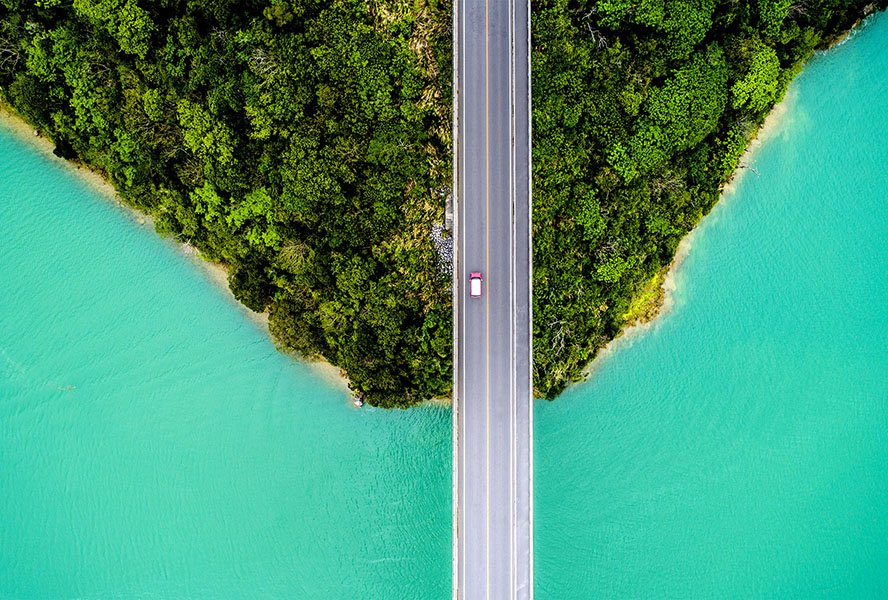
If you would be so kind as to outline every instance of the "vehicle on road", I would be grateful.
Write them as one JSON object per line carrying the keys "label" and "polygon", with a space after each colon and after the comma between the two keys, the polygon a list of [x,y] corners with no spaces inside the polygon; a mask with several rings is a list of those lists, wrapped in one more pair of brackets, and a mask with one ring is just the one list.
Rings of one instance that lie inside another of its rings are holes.
{"label": "vehicle on road", "polygon": [[470,275],[470,297],[476,298],[481,297],[482,293],[482,276],[480,272],[471,272]]}

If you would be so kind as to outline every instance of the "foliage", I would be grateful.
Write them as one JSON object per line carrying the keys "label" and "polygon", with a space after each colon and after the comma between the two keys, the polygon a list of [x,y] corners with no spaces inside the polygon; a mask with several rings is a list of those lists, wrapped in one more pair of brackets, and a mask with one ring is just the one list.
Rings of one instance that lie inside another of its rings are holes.
{"label": "foliage", "polygon": [[159,230],[197,247],[205,257],[228,264],[233,295],[254,311],[270,310],[270,328],[282,348],[308,356],[321,356],[347,371],[352,387],[372,404],[402,407],[429,397],[447,395],[452,385],[450,279],[439,274],[430,226],[444,220],[442,190],[450,185],[450,8],[447,2],[424,0],[409,3],[355,0],[251,0],[247,2],[192,0],[39,0],[1,0],[0,11],[0,79],[4,100],[56,142],[58,154],[78,159],[108,174],[124,199],[154,216]]}
{"label": "foliage", "polygon": [[[196,246],[205,257],[229,264],[231,291],[250,309],[269,312],[271,334],[283,348],[307,357],[321,356],[347,371],[353,388],[373,405],[402,406],[451,392],[452,320],[448,277],[438,272],[430,226],[443,220],[443,195],[451,183],[451,11],[447,1],[341,0],[72,0],[0,0],[0,83],[3,99],[56,142],[58,155],[76,158],[106,173],[127,201],[154,216],[159,230]],[[532,0],[534,313],[535,387],[549,399],[578,378],[601,346],[614,337],[673,257],[680,239],[710,210],[758,126],[810,53],[846,29],[867,9],[867,0]]]}
{"label": "foliage", "polygon": [[535,387],[539,394],[551,399],[572,381],[577,381],[601,347],[614,337],[637,311],[638,297],[651,296],[650,285],[671,262],[680,239],[710,210],[766,114],[781,99],[787,84],[814,49],[844,31],[868,9],[868,0],[742,0],[724,3],[707,0],[536,0],[532,2],[534,294],[534,353]]}
{"label": "foliage", "polygon": [[775,100],[780,88],[781,67],[776,51],[772,48],[758,41],[750,59],[748,69],[745,75],[734,83],[732,90],[732,108],[737,109],[745,106],[755,113],[760,113],[771,105]]}

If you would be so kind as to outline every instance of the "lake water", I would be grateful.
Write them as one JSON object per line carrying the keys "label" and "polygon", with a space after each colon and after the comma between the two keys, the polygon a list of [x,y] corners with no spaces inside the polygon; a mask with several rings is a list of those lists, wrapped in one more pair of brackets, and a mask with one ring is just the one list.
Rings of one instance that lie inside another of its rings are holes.
{"label": "lake water", "polygon": [[693,237],[690,254],[677,273],[675,307],[647,333],[622,342],[597,365],[593,378],[551,403],[538,404],[535,420],[536,599],[798,598],[888,598],[888,168],[888,18],[881,14],[834,51],[816,56],[792,86],[784,116],[775,124],[772,137],[748,160],[760,176],[748,171]]}
{"label": "lake water", "polygon": [[264,332],[211,282],[207,274],[182,252],[78,180],[56,160],[41,155],[5,131],[0,131],[0,438],[0,599],[344,598],[403,599],[403,589],[423,590],[426,598],[448,597],[451,577],[451,417],[448,409],[426,408],[408,411],[355,410],[343,390],[275,351]]}
{"label": "lake water", "polygon": [[[393,412],[351,408],[344,392],[276,352],[260,329],[181,252],[25,144],[0,130],[0,555],[0,598],[167,599],[175,598],[436,599],[449,597],[451,569],[451,447],[449,411],[435,407]],[[674,307],[648,332],[620,342],[596,367],[595,378],[536,408],[536,598],[558,600],[608,598],[888,598],[888,175],[888,19],[880,16],[838,49],[816,58],[795,84],[774,136],[749,161],[755,167],[704,223],[678,275]]]}

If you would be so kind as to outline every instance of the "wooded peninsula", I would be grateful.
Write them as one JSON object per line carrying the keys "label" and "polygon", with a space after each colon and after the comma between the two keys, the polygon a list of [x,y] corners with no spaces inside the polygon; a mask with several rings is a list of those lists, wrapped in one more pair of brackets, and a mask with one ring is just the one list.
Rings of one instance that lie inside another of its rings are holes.
{"label": "wooded peninsula", "polygon": [[[234,297],[252,310],[269,313],[269,329],[278,347],[301,357],[324,359],[346,371],[353,391],[375,406],[403,407],[452,392],[452,301],[445,209],[452,185],[452,77],[451,2],[444,0],[251,0],[0,0],[0,98],[56,145],[56,154],[104,173],[127,203],[153,217],[159,232],[198,249],[204,258],[226,264]],[[711,210],[764,119],[812,52],[835,41],[867,14],[884,9],[888,0],[542,0],[532,2],[534,383],[539,396],[552,398],[578,378],[599,350],[638,315],[672,261],[680,240]]]}

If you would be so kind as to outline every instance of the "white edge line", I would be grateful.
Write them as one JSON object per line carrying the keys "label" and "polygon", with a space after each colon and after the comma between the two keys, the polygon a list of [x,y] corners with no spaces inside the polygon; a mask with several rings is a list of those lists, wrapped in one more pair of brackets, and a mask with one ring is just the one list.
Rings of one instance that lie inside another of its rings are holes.
{"label": "white edge line", "polygon": [[530,388],[529,411],[528,421],[529,431],[529,467],[528,471],[529,483],[529,600],[534,600],[534,503],[533,482],[534,478],[533,455],[534,443],[533,430],[534,403],[533,392],[534,386],[533,375],[533,247],[532,154],[532,71],[531,67],[532,57],[532,30],[531,25],[532,17],[530,0],[527,0],[527,68],[528,114],[528,185],[527,193],[528,203],[528,304],[528,320],[529,324],[528,347],[528,361]]}
{"label": "white edge line", "polygon": [[459,421],[460,411],[458,378],[459,374],[458,364],[459,354],[459,270],[460,260],[459,243],[460,239],[458,162],[460,155],[458,146],[459,118],[458,100],[459,96],[459,4],[461,0],[453,1],[452,30],[452,100],[453,108],[451,140],[453,159],[452,187],[451,191],[453,219],[452,307],[453,331],[452,364],[453,376],[452,407],[452,546],[452,600],[459,600],[459,439]]}
{"label": "white edge line", "polygon": [[510,63],[509,67],[510,109],[509,121],[510,125],[510,224],[509,229],[510,251],[510,319],[510,392],[509,401],[511,450],[510,455],[510,516],[511,542],[510,562],[511,578],[511,598],[517,598],[518,583],[517,562],[518,564],[517,535],[517,463],[516,456],[517,452],[516,419],[517,410],[516,369],[516,340],[515,336],[516,324],[516,316],[515,279],[517,275],[516,260],[515,218],[516,198],[516,141],[515,114],[516,105],[515,74],[515,38],[514,34],[515,2],[509,2],[509,39]]}

